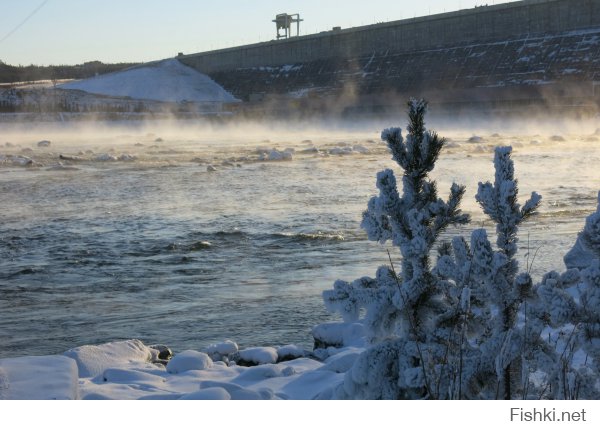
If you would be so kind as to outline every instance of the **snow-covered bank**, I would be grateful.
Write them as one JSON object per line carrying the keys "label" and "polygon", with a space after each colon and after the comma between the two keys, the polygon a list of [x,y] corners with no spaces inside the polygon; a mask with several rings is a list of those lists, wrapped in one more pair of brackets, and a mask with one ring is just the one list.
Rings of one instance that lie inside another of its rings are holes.
{"label": "snow-covered bank", "polygon": [[[188,350],[174,355],[170,361],[159,359],[159,351],[135,339],[98,345],[87,345],[68,350],[62,355],[0,359],[0,399],[63,399],[120,399],[189,400],[193,399],[238,400],[313,399],[329,392],[343,381],[344,375],[361,351],[361,347],[341,345],[319,349],[309,352],[292,345],[280,347],[257,347],[238,350],[237,344],[230,340],[209,346],[205,352]],[[349,333],[361,333],[355,327],[349,330],[345,324],[339,323],[316,331],[325,332],[331,337],[348,338]],[[353,337],[349,342],[359,346],[363,340]]]}
{"label": "snow-covered bank", "polygon": [[70,90],[79,90],[94,94],[117,97],[128,97],[133,99],[150,100],[165,102],[237,102],[238,100],[207,76],[181,63],[174,58],[151,63],[83,80],[70,82],[59,86],[60,88]]}

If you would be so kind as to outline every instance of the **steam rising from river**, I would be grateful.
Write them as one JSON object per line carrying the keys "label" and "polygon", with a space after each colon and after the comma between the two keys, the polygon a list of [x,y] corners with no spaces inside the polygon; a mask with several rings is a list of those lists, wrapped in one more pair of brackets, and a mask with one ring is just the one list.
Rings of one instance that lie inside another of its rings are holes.
{"label": "steam rising from river", "polygon": [[[399,172],[379,136],[383,127],[403,124],[405,120],[351,124],[298,123],[215,125],[186,122],[125,124],[36,126],[27,129],[7,124],[0,125],[0,192],[4,199],[0,229],[0,302],[2,342],[0,356],[55,353],[77,345],[137,337],[147,342],[164,342],[176,349],[199,349],[211,342],[231,338],[243,345],[296,343],[309,347],[311,325],[333,318],[326,314],[319,295],[339,278],[350,280],[373,273],[387,261],[386,247],[368,242],[358,225],[369,197],[376,193],[375,174],[386,166]],[[563,270],[562,256],[572,246],[587,214],[595,209],[600,181],[600,150],[594,122],[584,124],[478,123],[464,129],[446,119],[431,119],[429,126],[450,139],[433,174],[443,196],[453,180],[468,187],[462,208],[474,217],[468,229],[448,231],[446,238],[482,225],[493,228],[474,201],[478,181],[493,180],[493,146],[512,145],[522,202],[534,189],[544,196],[540,213],[521,230],[521,259],[525,267],[527,248],[538,250],[532,273],[538,278],[548,270]]]}

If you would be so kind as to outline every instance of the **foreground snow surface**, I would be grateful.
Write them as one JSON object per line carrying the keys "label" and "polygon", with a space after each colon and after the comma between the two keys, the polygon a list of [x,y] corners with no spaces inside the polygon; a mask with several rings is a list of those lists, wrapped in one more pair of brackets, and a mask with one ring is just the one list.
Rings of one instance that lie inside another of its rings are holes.
{"label": "foreground snow surface", "polygon": [[[345,372],[357,354],[357,347],[331,348],[320,350],[320,360],[299,348],[289,345],[279,349],[268,347],[237,351],[237,345],[230,341],[211,346],[206,353],[188,350],[175,355],[166,365],[157,363],[158,351],[147,346],[137,339],[94,346],[88,345],[69,350],[62,355],[0,359],[0,399],[153,399],[157,400],[178,399],[248,400],[279,399],[312,399],[342,382]],[[256,365],[249,367],[238,365],[232,360],[236,357],[249,361],[254,361]],[[277,359],[288,359],[295,356],[299,357],[277,363]],[[217,350],[228,353],[214,355]],[[222,360],[212,361],[211,355]]]}
{"label": "foreground snow surface", "polygon": [[167,102],[234,102],[238,100],[207,76],[181,63],[174,58],[153,63],[150,63],[120,71],[61,85],[60,88],[74,90],[79,90],[94,94]]}

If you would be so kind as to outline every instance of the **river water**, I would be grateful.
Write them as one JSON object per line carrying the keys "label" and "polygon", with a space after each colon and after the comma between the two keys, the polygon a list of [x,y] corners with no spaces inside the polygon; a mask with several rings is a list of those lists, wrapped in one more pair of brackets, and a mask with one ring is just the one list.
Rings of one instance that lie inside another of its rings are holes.
{"label": "river water", "polygon": [[[340,128],[330,131],[280,127],[276,130],[245,126],[217,129],[207,129],[181,124],[122,127],[108,126],[92,130],[73,125],[50,129],[38,127],[28,130],[11,127],[0,132],[0,357],[59,353],[71,347],[137,337],[147,343],[165,343],[175,350],[200,349],[215,341],[233,339],[243,346],[297,344],[310,349],[312,325],[337,318],[326,313],[320,294],[338,279],[352,280],[365,275],[373,276],[378,266],[387,262],[387,248],[397,259],[397,250],[368,241],[358,224],[370,196],[376,193],[375,174],[387,166],[399,173],[375,127]],[[438,130],[450,140],[432,175],[438,180],[440,195],[446,196],[452,180],[467,185],[463,209],[474,217],[471,226],[446,232],[447,237],[484,225],[494,230],[474,200],[478,180],[493,180],[493,146],[512,144],[522,202],[533,189],[544,196],[540,214],[521,228],[519,257],[522,269],[529,263],[535,280],[548,270],[565,270],[561,258],[574,242],[586,216],[595,210],[600,182],[599,136],[588,133],[556,135],[494,134],[492,129],[475,137],[469,132]],[[40,140],[51,140],[50,146],[37,145]]]}

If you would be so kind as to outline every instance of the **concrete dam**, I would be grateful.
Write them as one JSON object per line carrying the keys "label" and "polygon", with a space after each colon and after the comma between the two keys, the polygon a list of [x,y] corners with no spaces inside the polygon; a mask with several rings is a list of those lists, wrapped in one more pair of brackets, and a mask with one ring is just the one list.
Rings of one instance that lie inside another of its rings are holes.
{"label": "concrete dam", "polygon": [[598,115],[600,103],[600,0],[525,0],[514,2],[346,29],[335,28],[326,32],[177,57],[180,61],[206,74],[243,102],[238,109],[250,115],[327,112],[344,115],[386,112],[404,108],[407,97],[425,97],[441,111],[518,112],[534,110],[568,112],[587,116]]}

